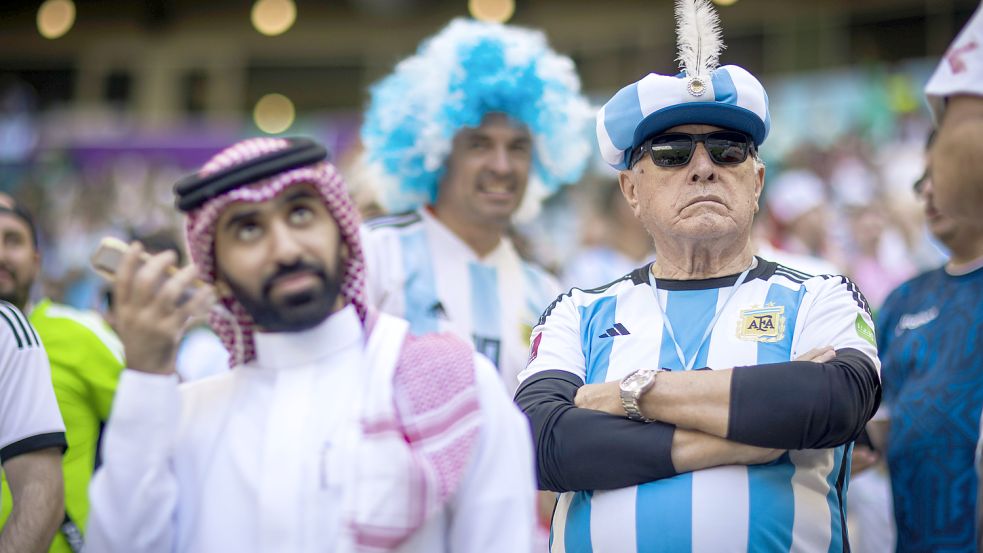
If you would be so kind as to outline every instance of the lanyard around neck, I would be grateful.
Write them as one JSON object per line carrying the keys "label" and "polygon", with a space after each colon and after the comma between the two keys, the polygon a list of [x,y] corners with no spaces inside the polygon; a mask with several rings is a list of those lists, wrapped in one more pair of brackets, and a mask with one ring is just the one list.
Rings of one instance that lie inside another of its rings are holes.
{"label": "lanyard around neck", "polygon": [[687,371],[692,370],[700,351],[712,332],[719,317],[744,281],[755,264],[753,262],[750,266],[742,272],[733,286],[728,295],[721,308],[717,309],[692,357],[688,362],[682,349],[675,336],[670,322],[661,304],[658,291],[657,280],[649,269],[649,276],[650,282],[663,323],[666,332],[673,343],[678,358],[681,366]]}

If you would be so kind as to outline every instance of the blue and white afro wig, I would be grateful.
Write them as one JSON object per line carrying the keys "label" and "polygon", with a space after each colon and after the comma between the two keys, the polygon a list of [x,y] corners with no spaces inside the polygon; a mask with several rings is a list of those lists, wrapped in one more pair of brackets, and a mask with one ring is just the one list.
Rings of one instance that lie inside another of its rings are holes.
{"label": "blue and white afro wig", "polygon": [[591,139],[593,111],[580,92],[580,82],[571,59],[553,52],[542,32],[494,23],[455,19],[447,27],[421,44],[416,54],[398,63],[393,73],[374,85],[361,134],[368,164],[379,164],[395,181],[380,193],[382,203],[391,211],[406,211],[434,202],[455,134],[463,127],[478,127],[487,113],[500,112],[527,126],[533,138],[533,165],[527,190],[516,218],[527,219],[537,212],[542,200],[561,186],[578,180],[593,153]]}

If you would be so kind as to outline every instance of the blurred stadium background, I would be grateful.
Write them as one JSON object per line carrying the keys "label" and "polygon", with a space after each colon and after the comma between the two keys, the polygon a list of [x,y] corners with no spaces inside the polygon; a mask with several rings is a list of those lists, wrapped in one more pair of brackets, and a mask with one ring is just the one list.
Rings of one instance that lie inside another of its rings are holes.
{"label": "blurred stadium background", "polygon": [[[368,87],[452,18],[467,15],[544,29],[554,47],[576,61],[585,91],[598,106],[617,89],[648,72],[675,73],[672,0],[262,0],[32,1],[6,0],[0,4],[0,188],[19,197],[38,214],[44,255],[44,295],[82,307],[99,307],[101,282],[88,269],[87,257],[102,235],[128,236],[180,230],[171,205],[170,187],[178,178],[233,141],[258,134],[308,134],[327,142],[349,177],[366,212],[375,212],[370,183],[378,177],[358,165],[358,126]],[[857,280],[876,306],[892,286],[945,256],[926,234],[911,186],[923,170],[922,149],[931,124],[920,89],[950,41],[978,6],[978,0],[716,0],[727,46],[721,62],[743,65],[761,78],[770,93],[773,131],[762,152],[768,164],[767,204],[758,227],[762,244],[825,257]],[[599,159],[583,182],[550,199],[541,218],[517,230],[532,256],[559,274],[585,248],[612,246],[618,232],[599,200],[615,179]],[[799,221],[807,212],[813,223]]]}

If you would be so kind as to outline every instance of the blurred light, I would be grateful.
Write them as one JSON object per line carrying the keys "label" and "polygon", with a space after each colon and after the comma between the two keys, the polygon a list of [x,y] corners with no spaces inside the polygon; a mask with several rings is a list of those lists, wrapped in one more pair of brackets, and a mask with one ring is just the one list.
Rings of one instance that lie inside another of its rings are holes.
{"label": "blurred light", "polygon": [[738,0],[712,0],[714,4],[715,4],[719,6],[731,6],[737,3]]}
{"label": "blurred light", "polygon": [[39,7],[37,15],[37,25],[39,33],[44,37],[50,39],[56,39],[64,35],[71,29],[74,24],[76,15],[76,8],[72,0],[47,0]]}
{"label": "blurred light", "polygon": [[253,114],[254,121],[258,128],[267,134],[278,134],[284,132],[293,124],[295,117],[295,109],[291,100],[282,94],[272,93],[264,96],[257,102]]}
{"label": "blurred light", "polygon": [[469,11],[473,18],[478,20],[490,22],[505,23],[513,16],[515,9],[515,4],[514,0],[469,0]]}
{"label": "blurred light", "polygon": [[252,24],[257,31],[268,36],[280,35],[290,29],[296,21],[296,6],[293,0],[258,0],[254,3],[251,13]]}

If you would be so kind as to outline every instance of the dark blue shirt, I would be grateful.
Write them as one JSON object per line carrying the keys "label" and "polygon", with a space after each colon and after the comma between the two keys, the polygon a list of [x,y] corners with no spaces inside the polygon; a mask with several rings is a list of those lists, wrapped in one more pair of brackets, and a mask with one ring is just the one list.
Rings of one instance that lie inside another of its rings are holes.
{"label": "dark blue shirt", "polygon": [[920,275],[898,287],[886,300],[880,313],[877,329],[878,347],[881,360],[884,400],[891,412],[891,427],[888,443],[887,458],[890,469],[898,534],[897,552],[975,552],[974,531],[977,477],[973,467],[983,402],[983,268],[962,276],[951,276],[940,268]]}

